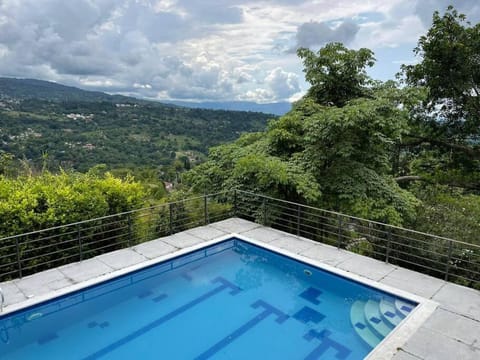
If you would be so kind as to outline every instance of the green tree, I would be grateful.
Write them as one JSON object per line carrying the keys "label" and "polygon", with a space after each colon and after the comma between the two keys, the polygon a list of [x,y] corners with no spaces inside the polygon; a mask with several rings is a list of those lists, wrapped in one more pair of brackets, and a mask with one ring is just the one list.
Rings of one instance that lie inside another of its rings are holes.
{"label": "green tree", "polygon": [[369,98],[364,97],[351,100],[342,107],[323,106],[308,97],[297,103],[292,111],[283,117],[270,123],[267,137],[270,141],[269,151],[284,159],[294,159],[302,170],[312,175],[322,194],[321,201],[316,204],[322,207],[339,210],[348,213],[398,224],[414,216],[416,203],[414,196],[399,187],[395,180],[392,160],[397,146],[408,129],[408,111],[399,105],[405,103],[404,91],[397,89],[394,83],[388,83],[371,90]]}
{"label": "green tree", "polygon": [[465,15],[458,13],[453,7],[449,7],[443,16],[434,12],[432,25],[427,34],[421,37],[415,50],[421,61],[416,65],[403,66],[404,79],[408,85],[425,89],[425,97],[422,106],[417,108],[412,117],[412,130],[404,145],[418,154],[420,158],[425,157],[429,161],[416,161],[425,171],[421,174],[436,182],[473,189],[480,190],[480,178],[474,175],[480,168],[480,24],[472,25],[466,19]]}
{"label": "green tree", "polygon": [[309,49],[303,48],[298,49],[297,54],[303,60],[305,76],[306,80],[312,85],[308,92],[319,104],[326,105],[342,106],[351,99],[361,97],[366,95],[366,86],[370,84],[371,80],[366,73],[366,68],[374,65],[374,56],[371,50],[364,48],[357,50],[348,49],[340,43],[329,43],[316,54]]}
{"label": "green tree", "polygon": [[267,131],[243,136],[233,144],[220,146],[212,149],[207,162],[195,168],[184,176],[184,181],[198,191],[211,191],[231,189],[235,187],[263,193],[289,200],[341,211],[355,215],[400,224],[414,215],[417,202],[413,195],[398,186],[395,180],[392,160],[398,145],[407,131],[409,108],[410,90],[399,90],[393,82],[383,84],[369,80],[365,73],[365,67],[373,62],[373,54],[368,50],[349,50],[338,44],[330,44],[320,50],[318,56],[305,49],[299,51],[299,55],[304,58],[305,70],[312,87],[306,96],[295,104],[292,110],[284,116],[269,123]]}

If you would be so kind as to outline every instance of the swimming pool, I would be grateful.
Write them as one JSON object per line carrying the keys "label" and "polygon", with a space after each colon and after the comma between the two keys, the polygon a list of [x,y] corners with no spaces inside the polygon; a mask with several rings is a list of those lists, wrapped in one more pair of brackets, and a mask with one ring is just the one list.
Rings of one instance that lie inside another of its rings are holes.
{"label": "swimming pool", "polygon": [[232,238],[82,290],[0,317],[0,357],[8,359],[122,359],[126,358],[153,359],[362,359],[406,316],[413,310],[417,303],[372,288],[236,238]]}

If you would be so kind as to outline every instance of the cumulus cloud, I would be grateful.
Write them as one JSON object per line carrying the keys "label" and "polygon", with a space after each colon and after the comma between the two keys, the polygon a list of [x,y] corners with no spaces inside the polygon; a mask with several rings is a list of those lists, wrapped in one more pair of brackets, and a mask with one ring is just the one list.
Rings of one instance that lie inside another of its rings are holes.
{"label": "cumulus cloud", "polygon": [[428,28],[432,25],[432,15],[434,11],[439,11],[442,15],[449,5],[453,5],[459,12],[467,14],[467,20],[468,20],[474,23],[480,21],[480,4],[478,0],[417,0],[416,8],[415,9],[423,24]]}
{"label": "cumulus cloud", "polygon": [[295,48],[290,51],[294,51],[298,48],[303,47],[310,48],[308,47],[323,45],[330,42],[340,42],[347,45],[353,41],[356,35],[359,30],[359,26],[355,23],[349,20],[345,20],[335,26],[330,25],[325,22],[315,22],[313,21],[301,24],[298,28],[296,35],[296,43]]}
{"label": "cumulus cloud", "polygon": [[289,98],[293,95],[300,91],[300,88],[297,75],[293,73],[285,71],[279,67],[277,67],[269,73],[265,79],[266,84],[267,84],[272,92],[275,99],[280,99],[284,100]]}
{"label": "cumulus cloud", "polygon": [[[248,99],[263,102],[292,98],[305,91],[307,84],[302,81],[301,61],[291,52],[286,54],[285,49],[301,47],[317,47],[332,41],[339,41],[354,47],[392,47],[400,41],[412,43],[412,49],[424,28],[421,21],[430,21],[434,7],[447,6],[447,0],[371,0],[366,2],[311,0],[125,0],[0,0],[0,76],[30,77],[59,82],[91,89],[159,99],[212,100],[235,100]],[[459,10],[467,13],[468,18],[474,21],[480,12],[475,0],[457,0]],[[397,58],[406,58],[403,53]]]}
{"label": "cumulus cloud", "polygon": [[301,93],[301,89],[297,74],[283,70],[281,67],[277,67],[270,71],[260,83],[267,86],[263,88],[257,88],[246,91],[240,98],[241,100],[254,101],[262,103],[280,101],[287,101]]}

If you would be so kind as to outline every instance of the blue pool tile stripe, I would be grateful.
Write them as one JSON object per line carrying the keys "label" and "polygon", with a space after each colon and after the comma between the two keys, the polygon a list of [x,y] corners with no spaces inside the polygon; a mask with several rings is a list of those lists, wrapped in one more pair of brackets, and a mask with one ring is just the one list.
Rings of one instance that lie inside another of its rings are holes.
{"label": "blue pool tile stripe", "polygon": [[387,311],[383,314],[386,316],[390,318],[394,318],[396,315],[396,314],[390,311]]}
{"label": "blue pool tile stripe", "polygon": [[378,318],[376,317],[371,317],[370,320],[371,321],[376,324],[378,324],[382,321]]}
{"label": "blue pool tile stripe", "polygon": [[311,322],[317,324],[325,318],[325,315],[324,315],[309,307],[306,306],[293,315],[293,318],[303,323],[307,323]]}
{"label": "blue pool tile stripe", "polygon": [[320,302],[318,299],[318,298],[322,293],[322,291],[313,287],[309,287],[309,288],[300,294],[299,296],[312,303],[316,305],[320,304]]}
{"label": "blue pool tile stripe", "polygon": [[362,330],[366,327],[366,325],[360,322],[358,322],[355,324],[355,328],[356,327]]}
{"label": "blue pool tile stripe", "polygon": [[215,355],[219,351],[244,334],[254,327],[263,320],[271,315],[275,315],[277,318],[274,320],[278,323],[281,324],[287,320],[290,317],[284,313],[271,305],[262,300],[259,300],[250,306],[254,308],[264,307],[264,311],[257,315],[246,323],[228,335],[211,347],[201,354],[194,359],[197,360],[202,360],[207,359]]}
{"label": "blue pool tile stripe", "polygon": [[148,290],[146,291],[145,291],[139,294],[138,297],[138,298],[142,299],[147,297],[153,294],[152,291]]}
{"label": "blue pool tile stripe", "polygon": [[47,334],[38,339],[38,341],[37,341],[39,345],[43,345],[49,342],[58,338],[58,335],[55,333],[50,333],[48,334]]}
{"label": "blue pool tile stripe", "polygon": [[159,302],[164,299],[169,295],[166,294],[162,294],[152,299],[155,302]]}
{"label": "blue pool tile stripe", "polygon": [[401,305],[401,310],[408,312],[411,312],[412,308],[408,306],[403,305],[402,307]]}
{"label": "blue pool tile stripe", "polygon": [[336,353],[335,357],[340,360],[345,359],[350,355],[351,351],[349,348],[333,340],[329,336],[331,335],[330,331],[326,330],[319,332],[314,330],[310,330],[304,337],[308,342],[316,338],[321,341],[319,346],[318,346],[309,354],[303,359],[308,360],[315,360],[320,359],[325,352],[331,348],[335,349]]}
{"label": "blue pool tile stripe", "polygon": [[97,359],[111,352],[125,344],[139,337],[157,327],[181,314],[226,289],[230,289],[229,294],[234,295],[238,294],[241,290],[238,286],[221,277],[216,277],[211,283],[220,283],[220,285],[201,296],[187,303],[165,315],[135,331],[113,343],[84,358],[84,360],[88,360]]}
{"label": "blue pool tile stripe", "polygon": [[183,278],[190,282],[194,279],[193,278],[189,273],[190,272],[184,272],[182,275]]}

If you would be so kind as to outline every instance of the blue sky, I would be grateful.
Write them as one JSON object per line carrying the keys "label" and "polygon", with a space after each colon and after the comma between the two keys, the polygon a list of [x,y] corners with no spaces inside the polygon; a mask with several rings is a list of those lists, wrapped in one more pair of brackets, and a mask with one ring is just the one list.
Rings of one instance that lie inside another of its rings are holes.
{"label": "blue sky", "polygon": [[393,78],[402,63],[416,62],[412,51],[421,35],[430,27],[433,10],[443,11],[451,3],[472,22],[480,21],[480,2],[476,0],[295,0],[27,0],[0,0],[0,75],[48,80],[89,89],[161,100],[226,101],[244,100],[264,103],[298,99],[308,87],[303,78],[302,65],[294,50],[301,45],[315,50],[330,41],[339,41],[352,48],[368,47],[375,52],[377,63],[370,73],[376,79],[385,80]]}

